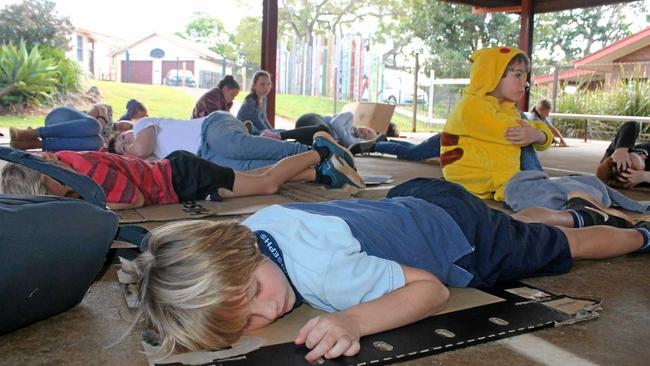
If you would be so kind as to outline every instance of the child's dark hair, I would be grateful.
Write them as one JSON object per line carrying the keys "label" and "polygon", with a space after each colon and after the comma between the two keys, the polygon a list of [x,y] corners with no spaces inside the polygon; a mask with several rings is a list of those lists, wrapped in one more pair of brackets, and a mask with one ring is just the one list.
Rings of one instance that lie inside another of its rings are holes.
{"label": "child's dark hair", "polygon": [[117,152],[115,148],[115,145],[118,134],[112,134],[107,144],[107,150],[109,153],[113,153],[117,154]]}
{"label": "child's dark hair", "polygon": [[220,80],[217,86],[219,89],[223,89],[223,87],[227,87],[229,89],[240,89],[240,85],[239,84],[234,78],[232,75],[227,75],[221,80]]}
{"label": "child's dark hair", "polygon": [[550,110],[552,107],[552,105],[550,101],[546,99],[541,99],[532,107],[531,112],[538,112],[540,108]]}
{"label": "child's dark hair", "polygon": [[510,61],[506,67],[506,68],[502,77],[503,79],[507,74],[507,73],[513,69],[514,65],[521,63],[525,65],[527,73],[528,72],[530,72],[531,67],[531,63],[529,57],[524,53],[517,53]]}
{"label": "child's dark hair", "polygon": [[400,137],[399,135],[399,131],[396,124],[392,122],[389,122],[388,129],[387,127],[386,137]]}

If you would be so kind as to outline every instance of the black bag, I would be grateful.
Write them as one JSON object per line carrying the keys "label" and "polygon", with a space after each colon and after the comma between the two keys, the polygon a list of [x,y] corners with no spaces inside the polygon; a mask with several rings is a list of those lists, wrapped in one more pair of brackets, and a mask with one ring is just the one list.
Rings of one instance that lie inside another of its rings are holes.
{"label": "black bag", "polygon": [[4,147],[0,147],[0,160],[6,160],[26,166],[45,174],[70,187],[80,194],[83,200],[51,196],[34,196],[0,195],[0,335],[62,312],[78,304],[102,268],[108,251],[118,229],[118,216],[106,208],[105,197],[101,188],[89,178],[68,170],[19,150]]}

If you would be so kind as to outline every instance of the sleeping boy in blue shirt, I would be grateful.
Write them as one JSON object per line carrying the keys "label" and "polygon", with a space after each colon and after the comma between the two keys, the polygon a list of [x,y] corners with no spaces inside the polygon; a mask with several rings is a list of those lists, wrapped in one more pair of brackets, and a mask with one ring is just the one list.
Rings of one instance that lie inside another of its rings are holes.
{"label": "sleeping boy in blue shirt", "polygon": [[640,220],[633,229],[627,216],[602,206],[587,196],[574,196],[570,203],[571,210],[562,212],[539,208],[524,210],[512,217],[490,208],[459,185],[441,180],[420,178],[402,184],[389,191],[388,198],[376,201],[354,200],[276,205],[261,210],[240,224],[194,221],[175,223],[153,230],[148,239],[148,250],[137,258],[141,312],[148,326],[160,335],[161,352],[181,352],[223,348],[232,345],[245,330],[264,327],[304,302],[330,313],[309,320],[296,335],[295,342],[310,349],[306,360],[356,355],[360,350],[359,337],[399,327],[430,316],[443,309],[450,294],[445,285],[457,287],[491,286],[497,281],[569,272],[574,259],[597,259],[650,250],[650,222]]}

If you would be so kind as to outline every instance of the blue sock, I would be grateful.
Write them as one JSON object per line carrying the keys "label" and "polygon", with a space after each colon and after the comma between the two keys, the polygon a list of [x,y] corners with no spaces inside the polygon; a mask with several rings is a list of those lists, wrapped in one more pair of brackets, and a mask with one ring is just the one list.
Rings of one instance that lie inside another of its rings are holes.
{"label": "blue sock", "polygon": [[567,209],[566,212],[570,213],[573,219],[574,223],[574,228],[581,228],[585,226],[584,224],[584,220],[583,220],[581,215],[579,215],[577,211],[571,209]]}
{"label": "blue sock", "polygon": [[638,252],[644,253],[645,252],[649,252],[650,250],[650,231],[648,231],[648,229],[641,227],[640,228],[636,228],[636,230],[642,234],[644,238],[644,244],[638,250]]}

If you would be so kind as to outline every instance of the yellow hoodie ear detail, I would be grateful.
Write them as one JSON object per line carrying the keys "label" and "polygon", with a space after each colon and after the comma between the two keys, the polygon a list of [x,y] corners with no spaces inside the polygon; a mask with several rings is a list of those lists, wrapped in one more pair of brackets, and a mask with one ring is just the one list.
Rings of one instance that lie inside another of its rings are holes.
{"label": "yellow hoodie ear detail", "polygon": [[484,96],[496,88],[501,78],[505,72],[507,66],[514,56],[520,53],[525,53],[521,50],[513,47],[495,47],[482,49],[475,52],[470,56],[470,60],[473,60],[470,75],[470,84],[465,90],[466,95]]}

